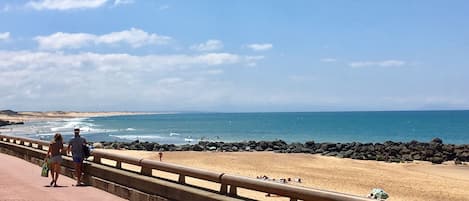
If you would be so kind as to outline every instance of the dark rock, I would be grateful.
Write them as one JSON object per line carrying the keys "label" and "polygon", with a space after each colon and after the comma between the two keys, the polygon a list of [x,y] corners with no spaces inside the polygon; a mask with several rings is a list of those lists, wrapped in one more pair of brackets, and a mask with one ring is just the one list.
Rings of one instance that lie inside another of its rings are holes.
{"label": "dark rock", "polygon": [[232,146],[231,149],[232,151],[237,152],[238,151],[238,147],[236,146]]}
{"label": "dark rock", "polygon": [[431,141],[431,143],[442,144],[443,143],[442,139],[441,139],[437,137],[435,139],[434,137]]}
{"label": "dark rock", "polygon": [[305,146],[306,148],[310,148],[311,149],[315,147],[315,142],[313,141],[307,141],[306,143],[305,141]]}
{"label": "dark rock", "polygon": [[11,116],[15,116],[19,115],[18,112],[17,112],[10,110],[2,110],[1,109],[0,114]]}
{"label": "dark rock", "polygon": [[313,150],[309,148],[301,148],[300,151],[302,153],[311,153]]}
{"label": "dark rock", "polygon": [[399,163],[402,161],[398,158],[392,158],[388,160],[390,162]]}
{"label": "dark rock", "polygon": [[377,161],[385,161],[385,157],[382,155],[377,155],[376,158]]}
{"label": "dark rock", "polygon": [[409,154],[404,154],[406,155],[402,155],[402,160],[405,161],[413,161],[413,159],[411,155]]}
{"label": "dark rock", "polygon": [[265,151],[263,150],[265,149],[260,146],[256,146],[255,149],[257,151]]}
{"label": "dark rock", "polygon": [[325,155],[327,156],[337,156],[338,152],[330,152]]}
{"label": "dark rock", "polygon": [[205,145],[208,147],[215,147],[215,148],[219,147],[219,144],[215,142],[210,142]]}
{"label": "dark rock", "polygon": [[440,157],[432,157],[430,161],[434,164],[440,164],[444,162],[444,159]]}
{"label": "dark rock", "polygon": [[258,148],[257,147],[259,147],[263,150],[262,151],[268,148],[269,148],[269,143],[265,141],[260,141],[256,147],[256,151]]}
{"label": "dark rock", "polygon": [[343,153],[344,158],[350,158],[354,152],[353,150],[348,150],[346,151],[345,151],[344,155]]}
{"label": "dark rock", "polygon": [[0,120],[0,127],[3,126],[11,125],[12,124],[8,121]]}
{"label": "dark rock", "polygon": [[201,146],[203,145],[197,144],[193,146],[192,149],[194,151],[202,151],[205,149]]}

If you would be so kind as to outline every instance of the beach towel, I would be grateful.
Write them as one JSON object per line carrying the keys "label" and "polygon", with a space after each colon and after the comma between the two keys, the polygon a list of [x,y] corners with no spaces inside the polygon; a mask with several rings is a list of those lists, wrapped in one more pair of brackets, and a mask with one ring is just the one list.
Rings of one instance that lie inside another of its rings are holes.
{"label": "beach towel", "polygon": [[43,163],[42,167],[41,176],[44,177],[48,177],[49,169],[49,159],[46,158]]}

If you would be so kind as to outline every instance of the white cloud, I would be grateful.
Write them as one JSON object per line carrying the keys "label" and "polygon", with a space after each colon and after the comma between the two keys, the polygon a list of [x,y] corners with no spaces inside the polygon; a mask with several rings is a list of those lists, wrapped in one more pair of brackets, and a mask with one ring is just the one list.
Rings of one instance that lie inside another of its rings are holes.
{"label": "white cloud", "polygon": [[273,45],[269,43],[264,43],[266,44],[251,44],[247,45],[247,47],[255,51],[262,51],[269,50],[273,48]]}
{"label": "white cloud", "polygon": [[27,69],[36,70],[53,68],[57,70],[74,69],[87,69],[101,71],[156,71],[154,70],[170,71],[180,69],[186,69],[189,67],[199,66],[203,67],[237,63],[244,62],[243,56],[227,53],[212,53],[197,55],[152,55],[138,56],[126,54],[106,54],[90,53],[68,54],[60,52],[42,52],[20,51],[0,51],[0,71],[6,71],[18,69]]}
{"label": "white cloud", "polygon": [[97,8],[102,6],[106,4],[107,0],[40,0],[38,1],[30,1],[26,3],[26,6],[38,10],[61,10],[80,9]]}
{"label": "white cloud", "polygon": [[159,10],[166,10],[170,8],[170,6],[168,5],[161,5],[160,7],[159,5]]}
{"label": "white cloud", "polygon": [[4,40],[8,40],[10,37],[10,32],[3,32],[5,33],[0,33],[0,41]]}
{"label": "white cloud", "polygon": [[350,67],[357,68],[374,66],[383,67],[397,67],[406,65],[407,63],[406,61],[398,60],[385,60],[383,61],[364,61],[350,62],[349,65]]}
{"label": "white cloud", "polygon": [[84,33],[68,33],[58,32],[47,36],[38,36],[33,39],[38,42],[40,50],[41,49],[58,49],[67,48],[74,49],[81,48],[88,45],[92,44],[96,37],[95,35]]}
{"label": "white cloud", "polygon": [[10,5],[7,4],[5,5],[1,8],[0,12],[8,12],[12,9]]}
{"label": "white cloud", "polygon": [[0,51],[0,86],[3,90],[0,99],[0,105],[11,108],[37,109],[67,109],[96,110],[109,108],[116,109],[121,105],[125,105],[129,108],[143,107],[147,109],[153,105],[163,105],[174,108],[187,106],[196,106],[201,103],[210,104],[215,99],[219,99],[221,95],[217,89],[220,85],[209,79],[223,72],[222,68],[232,64],[241,64],[246,62],[246,56],[227,53],[210,53],[195,55],[148,55],[140,56],[125,54],[101,54],[88,52],[71,54],[60,52]]}
{"label": "white cloud", "polygon": [[245,59],[247,63],[248,66],[252,67],[257,66],[257,61],[262,60],[266,57],[262,56],[246,56]]}
{"label": "white cloud", "polygon": [[339,61],[335,58],[323,58],[319,61],[326,63],[331,63]]}
{"label": "white cloud", "polygon": [[216,75],[224,73],[224,71],[220,69],[216,69],[212,70],[209,70],[203,73],[205,74],[212,75]]}
{"label": "white cloud", "polygon": [[168,43],[172,38],[167,36],[162,36],[152,33],[148,33],[142,30],[134,28],[131,29],[118,32],[114,32],[107,34],[101,35],[97,35],[86,33],[65,33],[59,32],[46,36],[38,36],[34,38],[38,43],[40,49],[48,50],[55,50],[67,48],[74,49],[81,48],[87,46],[93,45],[108,44],[108,45],[115,44],[120,44],[122,43],[127,44],[135,48],[140,47],[146,45],[157,45],[164,44]]}
{"label": "white cloud", "polygon": [[127,4],[131,4],[134,3],[134,0],[115,0],[114,3],[115,6]]}
{"label": "white cloud", "polygon": [[103,43],[110,44],[123,42],[128,44],[134,47],[139,47],[145,45],[150,45],[154,44],[157,45],[161,44],[165,44],[172,38],[167,36],[161,36],[154,33],[150,34],[140,29],[132,28],[130,30],[126,30],[119,32],[113,32],[109,34],[102,35],[97,37],[96,41],[99,45],[99,43]]}
{"label": "white cloud", "polygon": [[209,40],[204,43],[193,45],[190,48],[190,49],[198,51],[212,51],[219,50],[223,48],[223,44],[222,41],[218,40]]}

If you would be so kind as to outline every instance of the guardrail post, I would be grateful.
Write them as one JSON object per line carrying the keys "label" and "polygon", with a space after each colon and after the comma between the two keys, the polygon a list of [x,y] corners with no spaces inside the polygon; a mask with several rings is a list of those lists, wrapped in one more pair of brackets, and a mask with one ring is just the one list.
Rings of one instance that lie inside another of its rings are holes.
{"label": "guardrail post", "polygon": [[229,195],[232,196],[237,196],[237,187],[233,185],[230,185]]}
{"label": "guardrail post", "polygon": [[228,194],[227,193],[227,186],[229,185],[225,184],[222,183],[220,189],[220,193],[224,195]]}
{"label": "guardrail post", "polygon": [[141,174],[144,175],[148,176],[152,176],[152,169],[147,167],[142,167],[141,170]]}
{"label": "guardrail post", "polygon": [[185,175],[180,174],[179,177],[178,182],[182,184],[185,184]]}
{"label": "guardrail post", "polygon": [[97,156],[93,156],[93,162],[100,164],[101,164],[101,157]]}
{"label": "guardrail post", "polygon": [[122,168],[122,164],[121,161],[116,161],[116,168],[121,169]]}
{"label": "guardrail post", "polygon": [[21,139],[19,144],[22,145],[26,145],[23,143],[26,143],[22,140]]}

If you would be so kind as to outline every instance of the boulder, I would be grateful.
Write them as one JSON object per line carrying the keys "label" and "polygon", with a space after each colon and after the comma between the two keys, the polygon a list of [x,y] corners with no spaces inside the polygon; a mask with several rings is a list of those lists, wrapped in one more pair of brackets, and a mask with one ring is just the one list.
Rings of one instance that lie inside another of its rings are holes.
{"label": "boulder", "polygon": [[193,146],[192,149],[194,151],[202,151],[205,149],[199,144],[197,144]]}
{"label": "boulder", "polygon": [[314,148],[315,146],[315,142],[311,140],[312,141],[309,141],[305,142],[305,147],[308,148]]}
{"label": "boulder", "polygon": [[435,139],[434,137],[431,141],[431,143],[442,144],[443,143],[442,139],[441,139],[437,137]]}
{"label": "boulder", "polygon": [[237,152],[238,151],[238,147],[236,146],[232,146],[231,149],[232,151]]}
{"label": "boulder", "polygon": [[434,164],[440,164],[444,162],[444,159],[440,157],[432,157],[430,161]]}
{"label": "boulder", "polygon": [[217,149],[217,147],[215,146],[210,146],[209,145],[208,150],[212,151],[216,151]]}
{"label": "boulder", "polygon": [[257,151],[265,151],[263,150],[265,149],[260,146],[256,146],[255,149]]}

